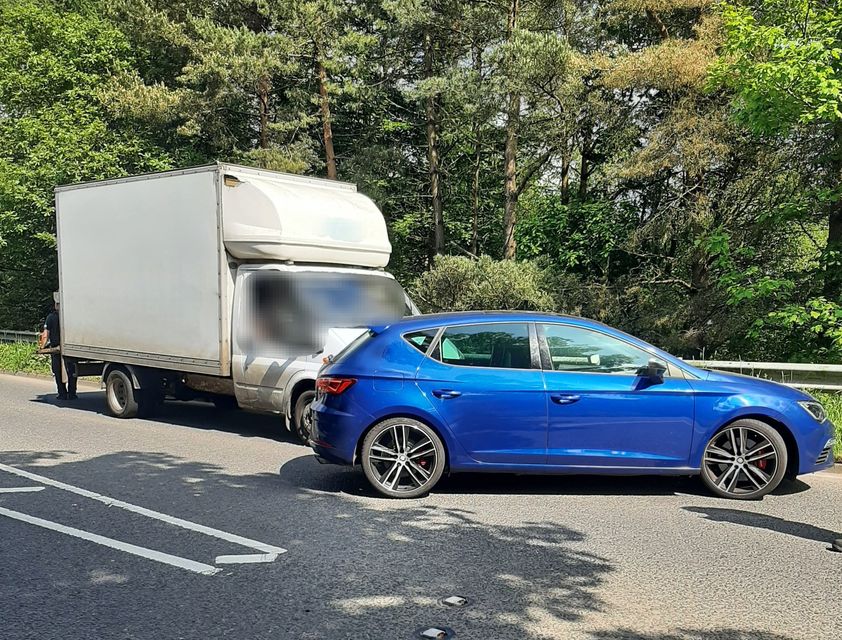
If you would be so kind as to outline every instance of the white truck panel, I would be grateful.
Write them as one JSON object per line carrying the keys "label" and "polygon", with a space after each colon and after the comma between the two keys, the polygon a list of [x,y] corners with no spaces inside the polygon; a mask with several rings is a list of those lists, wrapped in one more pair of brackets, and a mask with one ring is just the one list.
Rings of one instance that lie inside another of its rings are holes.
{"label": "white truck panel", "polygon": [[230,306],[230,278],[222,245],[216,170],[207,167],[203,170],[179,172],[58,189],[56,194],[63,349],[66,355],[166,367],[219,375],[230,374],[229,320]]}
{"label": "white truck panel", "polygon": [[351,265],[369,267],[385,267],[389,260],[391,249],[384,219],[376,205],[367,197],[357,192],[354,185],[222,165],[225,185],[222,189],[224,240],[228,251],[237,258],[267,261],[287,261]]}

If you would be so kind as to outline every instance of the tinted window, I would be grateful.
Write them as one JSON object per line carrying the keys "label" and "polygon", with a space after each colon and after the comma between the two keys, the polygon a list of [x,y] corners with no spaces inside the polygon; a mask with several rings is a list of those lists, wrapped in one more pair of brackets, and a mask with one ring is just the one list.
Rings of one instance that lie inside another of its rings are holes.
{"label": "tinted window", "polygon": [[440,345],[440,358],[443,363],[466,366],[527,369],[531,368],[530,347],[528,329],[526,323],[503,323],[450,327],[444,331]]}
{"label": "tinted window", "polygon": [[546,340],[553,369],[559,371],[590,372],[624,374],[634,374],[641,366],[645,366],[652,355],[623,341],[604,334],[582,328],[560,325],[542,325],[542,329]]}
{"label": "tinted window", "polygon": [[413,346],[417,348],[420,352],[426,353],[430,345],[438,332],[437,328],[408,333],[404,335],[404,339],[408,341]]}

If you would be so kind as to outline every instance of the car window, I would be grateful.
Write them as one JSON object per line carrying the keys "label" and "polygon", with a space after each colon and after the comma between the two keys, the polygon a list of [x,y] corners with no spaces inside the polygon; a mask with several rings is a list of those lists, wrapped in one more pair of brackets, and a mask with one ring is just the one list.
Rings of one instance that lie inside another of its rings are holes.
{"label": "car window", "polygon": [[438,355],[439,359],[446,364],[465,366],[526,369],[532,368],[528,327],[526,323],[500,323],[498,324],[482,324],[447,328],[443,334]]}
{"label": "car window", "polygon": [[435,338],[438,332],[437,328],[408,333],[404,335],[404,339],[408,341],[413,346],[423,353],[426,353],[430,345]]}
{"label": "car window", "polygon": [[649,353],[630,344],[605,334],[573,326],[548,324],[540,326],[545,337],[553,370],[560,371],[608,373],[615,374],[634,374],[640,367],[645,366],[652,357]]}

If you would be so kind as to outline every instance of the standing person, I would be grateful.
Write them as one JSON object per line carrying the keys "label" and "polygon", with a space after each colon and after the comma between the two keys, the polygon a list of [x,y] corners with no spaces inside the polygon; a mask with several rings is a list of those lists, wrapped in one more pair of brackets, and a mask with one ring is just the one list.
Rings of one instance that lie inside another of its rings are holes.
{"label": "standing person", "polygon": [[[67,386],[63,380],[62,365],[63,358],[60,353],[50,353],[52,371],[55,378],[58,392],[57,400],[77,400],[77,379],[75,371],[75,363],[69,360],[64,360],[64,367],[67,373]],[[59,319],[60,304],[55,297],[54,308],[47,316],[44,327],[44,339],[46,347],[61,347],[60,317]]]}

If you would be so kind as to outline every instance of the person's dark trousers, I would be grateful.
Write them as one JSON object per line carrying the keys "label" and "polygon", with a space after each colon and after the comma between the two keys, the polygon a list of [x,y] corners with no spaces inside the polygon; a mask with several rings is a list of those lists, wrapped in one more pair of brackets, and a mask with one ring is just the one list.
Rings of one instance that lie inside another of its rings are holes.
{"label": "person's dark trousers", "polygon": [[62,359],[60,354],[51,354],[51,364],[52,372],[55,378],[59,399],[65,399],[69,396],[71,399],[75,398],[77,391],[77,379],[75,361],[71,359],[64,359],[64,366],[67,376],[67,385],[62,381]]}
{"label": "person's dark trousers", "polygon": [[51,354],[51,364],[52,372],[55,378],[59,399],[66,399],[68,394],[67,388],[62,378],[62,359],[60,354]]}
{"label": "person's dark trousers", "polygon": [[77,394],[77,380],[76,363],[74,359],[68,358],[64,358],[64,366],[67,377],[67,390],[70,399],[75,399]]}

